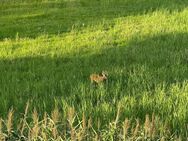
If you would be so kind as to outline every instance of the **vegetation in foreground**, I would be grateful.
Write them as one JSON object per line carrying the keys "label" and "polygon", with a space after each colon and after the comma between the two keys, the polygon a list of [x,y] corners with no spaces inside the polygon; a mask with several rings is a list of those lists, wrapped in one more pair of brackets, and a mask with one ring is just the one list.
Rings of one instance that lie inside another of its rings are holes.
{"label": "vegetation in foreground", "polygon": [[52,140],[61,141],[66,140],[66,141],[70,140],[74,141],[79,140],[77,141],[87,140],[91,141],[108,140],[120,140],[118,141],[135,140],[139,141],[148,140],[158,140],[163,141],[167,140],[176,141],[180,141],[183,139],[175,134],[172,134],[167,124],[163,124],[158,117],[152,114],[152,116],[146,115],[144,124],[140,124],[139,119],[133,120],[126,118],[121,122],[119,119],[121,112],[121,107],[119,106],[117,110],[117,114],[113,121],[106,125],[106,127],[101,127],[100,118],[97,122],[97,127],[93,127],[92,119],[91,117],[87,118],[83,112],[82,117],[78,117],[78,116],[74,108],[69,107],[67,113],[67,119],[62,120],[61,115],[57,107],[51,112],[51,116],[46,113],[45,112],[41,121],[35,108],[33,112],[31,120],[30,118],[29,120],[27,115],[29,104],[28,102],[27,104],[24,115],[19,121],[16,130],[13,129],[13,119],[14,111],[12,110],[9,111],[8,116],[6,120],[0,120],[0,140],[21,140],[25,141],[29,140],[35,140],[48,141],[46,140],[54,141]]}
{"label": "vegetation in foreground", "polygon": [[[188,25],[188,1],[184,0],[104,0],[93,0],[92,2],[85,0],[64,0],[48,1],[10,0],[6,1],[2,0],[0,3],[0,94],[0,113],[3,119],[7,116],[8,112],[12,106],[15,111],[15,124],[18,123],[24,112],[24,108],[27,101],[30,100],[30,109],[28,112],[28,117],[32,117],[32,112],[35,107],[38,112],[38,116],[41,120],[45,112],[50,113],[57,106],[63,120],[68,119],[67,114],[69,107],[74,107],[77,117],[82,117],[83,113],[88,120],[92,115],[92,126],[97,128],[98,120],[101,123],[100,128],[109,131],[114,128],[107,128],[117,113],[117,108],[120,103],[121,107],[121,113],[118,120],[121,124],[127,118],[133,120],[139,118],[142,127],[145,115],[151,115],[154,113],[160,119],[159,130],[167,124],[172,135],[181,136],[184,140],[187,138],[188,104],[188,80]],[[102,70],[108,71],[109,75],[108,83],[95,88],[91,87],[89,77],[91,73],[103,71]],[[160,134],[157,134],[159,139],[164,136]],[[81,118],[76,125],[81,125]],[[93,132],[86,132],[92,136]],[[140,132],[145,131],[141,127]],[[121,131],[122,127],[116,130]]]}

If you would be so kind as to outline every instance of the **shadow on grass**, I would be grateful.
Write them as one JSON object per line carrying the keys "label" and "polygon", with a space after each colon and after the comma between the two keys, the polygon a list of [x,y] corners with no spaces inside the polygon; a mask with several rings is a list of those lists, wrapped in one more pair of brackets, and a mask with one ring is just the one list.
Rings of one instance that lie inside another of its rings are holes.
{"label": "shadow on grass", "polygon": [[125,0],[127,1],[121,0],[116,1],[114,0],[108,2],[104,0],[100,1],[96,0],[91,2],[84,0],[78,1],[71,1],[63,2],[59,1],[55,2],[37,3],[26,3],[23,5],[16,4],[12,5],[8,5],[4,4],[1,11],[1,19],[0,28],[1,26],[0,35],[0,39],[9,38],[14,38],[18,32],[21,38],[26,37],[36,38],[37,37],[44,34],[52,35],[71,31],[73,29],[79,30],[91,25],[101,24],[105,20],[113,21],[116,18],[130,16],[140,15],[153,12],[154,11],[159,10],[180,11],[187,7],[188,1],[184,0],[180,1],[176,0],[159,0],[155,1],[151,0]]}

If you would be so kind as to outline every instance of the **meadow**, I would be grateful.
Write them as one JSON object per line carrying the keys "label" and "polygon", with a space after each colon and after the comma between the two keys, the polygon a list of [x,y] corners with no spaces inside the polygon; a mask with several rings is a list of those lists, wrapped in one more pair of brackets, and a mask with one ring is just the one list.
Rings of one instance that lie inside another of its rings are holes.
{"label": "meadow", "polygon": [[[81,140],[134,140],[138,139],[142,140],[146,140],[151,137],[151,140],[184,140],[188,139],[188,32],[188,0],[182,0],[76,0],[0,0],[0,114],[2,121],[3,138],[13,139],[13,133],[25,136],[26,140],[74,140],[81,129],[83,132],[78,135]],[[93,73],[99,73],[103,70],[107,71],[109,75],[107,83],[94,87],[90,84],[89,75]],[[49,124],[52,135],[48,132],[43,136],[43,122],[51,118],[56,121],[59,116],[57,124],[59,129],[54,128],[57,123]],[[154,125],[154,116],[156,121],[156,135],[147,136],[147,127],[151,129],[147,125],[148,119],[152,119],[151,123]],[[80,138],[80,135],[85,133],[85,120],[92,121],[92,128],[87,130],[87,134]],[[133,129],[128,130],[128,119],[132,123]],[[17,131],[20,120],[23,126],[22,130]],[[33,133],[37,128],[41,128],[41,132]],[[59,133],[55,135],[56,130],[59,132],[63,131],[63,137]],[[120,126],[123,122],[125,126],[122,130]],[[138,133],[135,135],[138,125],[140,126]],[[118,134],[123,132],[122,137]],[[46,138],[48,133],[49,139]],[[26,123],[28,128],[25,127]]]}

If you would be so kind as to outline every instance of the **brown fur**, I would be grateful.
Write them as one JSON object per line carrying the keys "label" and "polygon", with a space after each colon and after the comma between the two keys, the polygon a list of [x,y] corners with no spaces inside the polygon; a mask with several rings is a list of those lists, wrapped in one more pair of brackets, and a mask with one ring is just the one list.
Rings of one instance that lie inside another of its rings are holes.
{"label": "brown fur", "polygon": [[103,71],[100,76],[100,74],[91,74],[90,77],[91,83],[95,83],[94,82],[98,84],[105,81],[106,79],[107,81],[107,76]]}

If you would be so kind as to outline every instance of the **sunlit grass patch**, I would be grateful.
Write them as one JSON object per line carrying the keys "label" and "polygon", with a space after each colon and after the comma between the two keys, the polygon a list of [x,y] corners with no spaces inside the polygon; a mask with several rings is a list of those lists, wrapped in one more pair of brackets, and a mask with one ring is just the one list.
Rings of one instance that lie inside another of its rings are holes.
{"label": "sunlit grass patch", "polygon": [[[118,104],[122,105],[121,115],[118,120],[122,122],[127,118],[134,120],[136,117],[140,119],[139,124],[143,125],[145,115],[154,113],[158,118],[159,125],[169,126],[170,129],[169,134],[185,137],[187,136],[187,91],[188,67],[187,69],[188,58],[188,48],[187,44],[188,38],[188,12],[186,1],[180,1],[159,0],[155,2],[151,0],[131,1],[114,1],[116,0],[109,1],[105,0],[88,2],[83,0],[75,1],[43,1],[33,2],[24,0],[21,4],[18,0],[11,4],[4,2],[1,7],[0,24],[0,115],[5,118],[11,106],[15,111],[15,117],[19,118],[23,112],[26,101],[31,100],[30,105],[31,109],[37,108],[33,115],[35,127],[31,125],[31,131],[27,131],[26,136],[33,135],[31,139],[38,138],[38,133],[33,131],[39,127],[43,133],[43,124],[38,127],[41,118],[45,112],[50,113],[57,105],[65,121],[67,119],[66,115],[69,106],[74,108],[77,118],[84,113],[87,118],[92,114],[93,126],[97,127],[98,121],[100,118],[100,131],[102,138],[107,140],[117,136],[116,132],[120,130],[124,133],[124,137],[120,137],[121,139],[125,138],[126,127],[114,129],[114,123],[111,122],[114,118],[117,112]],[[89,76],[93,73],[99,73],[104,70],[109,73],[108,83],[103,85],[94,87],[90,84]],[[137,135],[141,136],[144,129],[143,126],[138,134],[136,134],[137,128],[134,122],[134,127],[128,136],[133,137],[134,130],[137,137]],[[74,138],[74,128],[73,124],[68,131],[73,132],[73,134],[66,134],[62,137]],[[164,137],[166,132],[158,133],[157,139]],[[95,132],[88,132],[89,135],[96,136]],[[54,132],[49,136],[58,137]],[[79,128],[78,133],[82,134]],[[29,111],[30,118],[32,112]],[[108,131],[113,134],[107,134]],[[46,137],[41,134],[42,138]]]}

